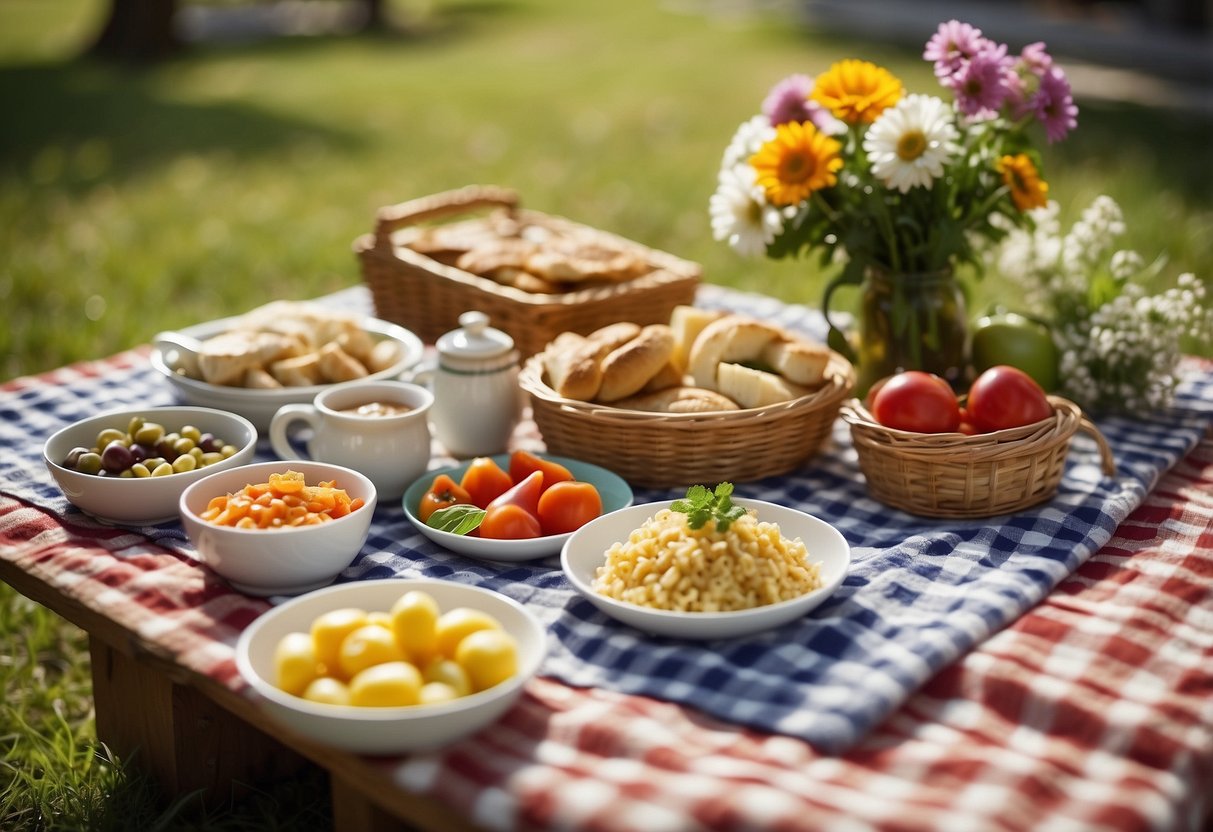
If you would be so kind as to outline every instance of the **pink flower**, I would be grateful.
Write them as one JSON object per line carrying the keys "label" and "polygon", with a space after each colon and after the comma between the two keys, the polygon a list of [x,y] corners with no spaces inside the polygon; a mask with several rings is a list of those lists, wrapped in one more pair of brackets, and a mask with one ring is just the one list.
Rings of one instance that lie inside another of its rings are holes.
{"label": "pink flower", "polygon": [[1009,78],[1014,74],[1013,63],[1007,58],[1005,45],[986,41],[986,45],[963,64],[956,74],[943,83],[954,91],[958,110],[965,115],[979,117],[989,117],[995,115],[1015,89]]}
{"label": "pink flower", "polygon": [[942,80],[955,76],[971,58],[978,53],[985,44],[989,43],[982,35],[981,30],[955,19],[940,24],[937,31],[926,44],[923,55],[924,59],[935,62],[935,75]]}
{"label": "pink flower", "polygon": [[801,123],[810,122],[821,131],[827,133],[837,133],[838,122],[828,111],[816,102],[808,99],[816,83],[811,77],[801,74],[794,74],[782,80],[774,86],[763,101],[762,111],[768,118],[772,126],[793,122]]}
{"label": "pink flower", "polygon": [[1051,143],[1062,140],[1072,130],[1076,128],[1078,109],[1073,100],[1071,86],[1060,69],[1053,67],[1040,78],[1040,86],[1033,103],[1036,115],[1044,127],[1048,141]]}

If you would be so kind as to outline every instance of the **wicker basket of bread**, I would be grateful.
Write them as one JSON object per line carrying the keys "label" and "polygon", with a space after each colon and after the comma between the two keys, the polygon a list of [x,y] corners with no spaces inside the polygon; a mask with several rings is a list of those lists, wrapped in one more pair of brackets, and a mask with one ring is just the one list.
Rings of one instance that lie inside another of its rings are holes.
{"label": "wicker basket of bread", "polygon": [[1059,396],[1048,396],[1053,414],[1044,420],[1027,425],[971,435],[960,433],[921,433],[895,429],[880,424],[860,400],[852,399],[842,405],[842,417],[849,427],[869,494],[876,500],[909,513],[932,518],[979,518],[1017,512],[1051,499],[1058,489],[1073,436],[1080,430],[1095,439],[1105,476],[1115,474],[1115,463],[1108,444],[1096,426],[1085,417],[1077,404]]}
{"label": "wicker basket of bread", "polygon": [[586,335],[564,332],[526,362],[519,377],[523,390],[529,394],[535,422],[550,452],[592,462],[613,470],[635,485],[656,488],[677,488],[726,480],[740,482],[785,473],[798,467],[815,454],[831,432],[840,407],[854,386],[854,369],[841,355],[770,324],[753,318],[679,304],[666,324],[613,323]]}
{"label": "wicker basket of bread", "polygon": [[642,325],[666,321],[675,305],[692,303],[702,272],[698,265],[618,236],[559,217],[521,208],[515,191],[491,186],[471,186],[379,209],[375,231],[356,239],[354,246],[379,317],[407,327],[428,343],[457,326],[459,315],[471,309],[487,313],[494,326],[510,334],[523,357],[534,354],[562,332],[588,333],[614,321],[633,321]]}

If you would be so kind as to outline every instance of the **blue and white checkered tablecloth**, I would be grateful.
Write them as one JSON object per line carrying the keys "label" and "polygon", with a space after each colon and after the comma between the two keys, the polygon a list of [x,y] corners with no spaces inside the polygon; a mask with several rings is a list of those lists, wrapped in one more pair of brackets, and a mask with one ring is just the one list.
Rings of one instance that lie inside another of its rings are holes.
{"label": "blue and white checkered tablecloth", "polygon": [[[742,639],[697,643],[650,637],[613,621],[575,593],[560,571],[558,557],[516,565],[479,562],[447,552],[415,531],[398,505],[379,506],[366,547],[339,580],[427,576],[487,586],[528,605],[548,626],[550,653],[540,672],[578,686],[593,686],[678,702],[735,724],[801,737],[825,752],[842,752],[872,728],[937,671],[1028,610],[1106,541],[1165,471],[1190,450],[1213,421],[1213,375],[1197,373],[1184,381],[1175,408],[1147,419],[1106,418],[1098,421],[1120,468],[1115,479],[1102,478],[1095,443],[1080,434],[1074,440],[1058,496],[1039,507],[1013,515],[974,521],[931,521],[891,509],[868,498],[846,427],[839,419],[830,445],[794,474],[738,485],[737,494],[801,508],[837,526],[853,547],[855,563],[835,595],[806,618],[766,633]],[[17,392],[0,392],[0,490],[85,523],[63,497],[40,462],[41,440],[66,423],[114,406],[174,404],[173,390],[142,360],[76,365],[16,386]],[[697,303],[749,313],[819,337],[824,324],[814,310],[705,285]],[[179,523],[141,530],[148,538],[186,554],[193,554]],[[334,296],[337,303],[369,312],[370,296],[360,286]],[[672,492],[640,490],[637,503],[678,496]],[[261,440],[260,457],[272,458],[267,441]]]}

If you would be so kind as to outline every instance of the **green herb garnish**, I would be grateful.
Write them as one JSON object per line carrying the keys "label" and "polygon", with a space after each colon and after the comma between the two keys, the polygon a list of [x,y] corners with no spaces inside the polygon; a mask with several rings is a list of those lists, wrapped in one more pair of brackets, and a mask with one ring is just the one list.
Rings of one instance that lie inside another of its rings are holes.
{"label": "green herb garnish", "polygon": [[725,532],[733,522],[746,514],[746,508],[733,504],[731,498],[734,488],[731,482],[722,482],[716,486],[714,492],[701,485],[689,487],[685,499],[675,500],[670,509],[688,515],[688,525],[692,530],[701,528],[710,520],[715,520],[717,532]]}
{"label": "green herb garnish", "polygon": [[473,505],[457,504],[434,511],[427,519],[426,524],[432,528],[458,535],[465,535],[479,527],[486,513],[485,511]]}

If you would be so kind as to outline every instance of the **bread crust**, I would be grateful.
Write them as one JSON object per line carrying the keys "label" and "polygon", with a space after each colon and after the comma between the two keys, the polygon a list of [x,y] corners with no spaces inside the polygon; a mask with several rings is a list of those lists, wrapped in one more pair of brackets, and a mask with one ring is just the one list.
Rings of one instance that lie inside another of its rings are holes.
{"label": "bread crust", "polygon": [[679,386],[649,393],[645,393],[620,400],[614,403],[616,407],[649,412],[676,413],[705,413],[739,410],[738,404],[720,393],[702,388],[687,386]]}
{"label": "bread crust", "polygon": [[824,373],[829,361],[830,353],[829,349],[823,345],[796,338],[790,340],[773,342],[765,347],[760,360],[789,381],[807,387],[816,387],[824,381]]}
{"label": "bread crust", "polygon": [[599,347],[588,339],[573,332],[564,332],[557,336],[545,349],[542,359],[552,389],[560,396],[581,401],[589,401],[597,395],[603,378],[603,373],[598,354]]}
{"label": "bread crust", "polygon": [[711,389],[717,389],[716,375],[718,366],[723,362],[753,361],[759,359],[767,345],[786,338],[784,331],[777,327],[749,317],[738,315],[728,315],[706,325],[699,334],[691,348],[689,370],[696,386]]}

